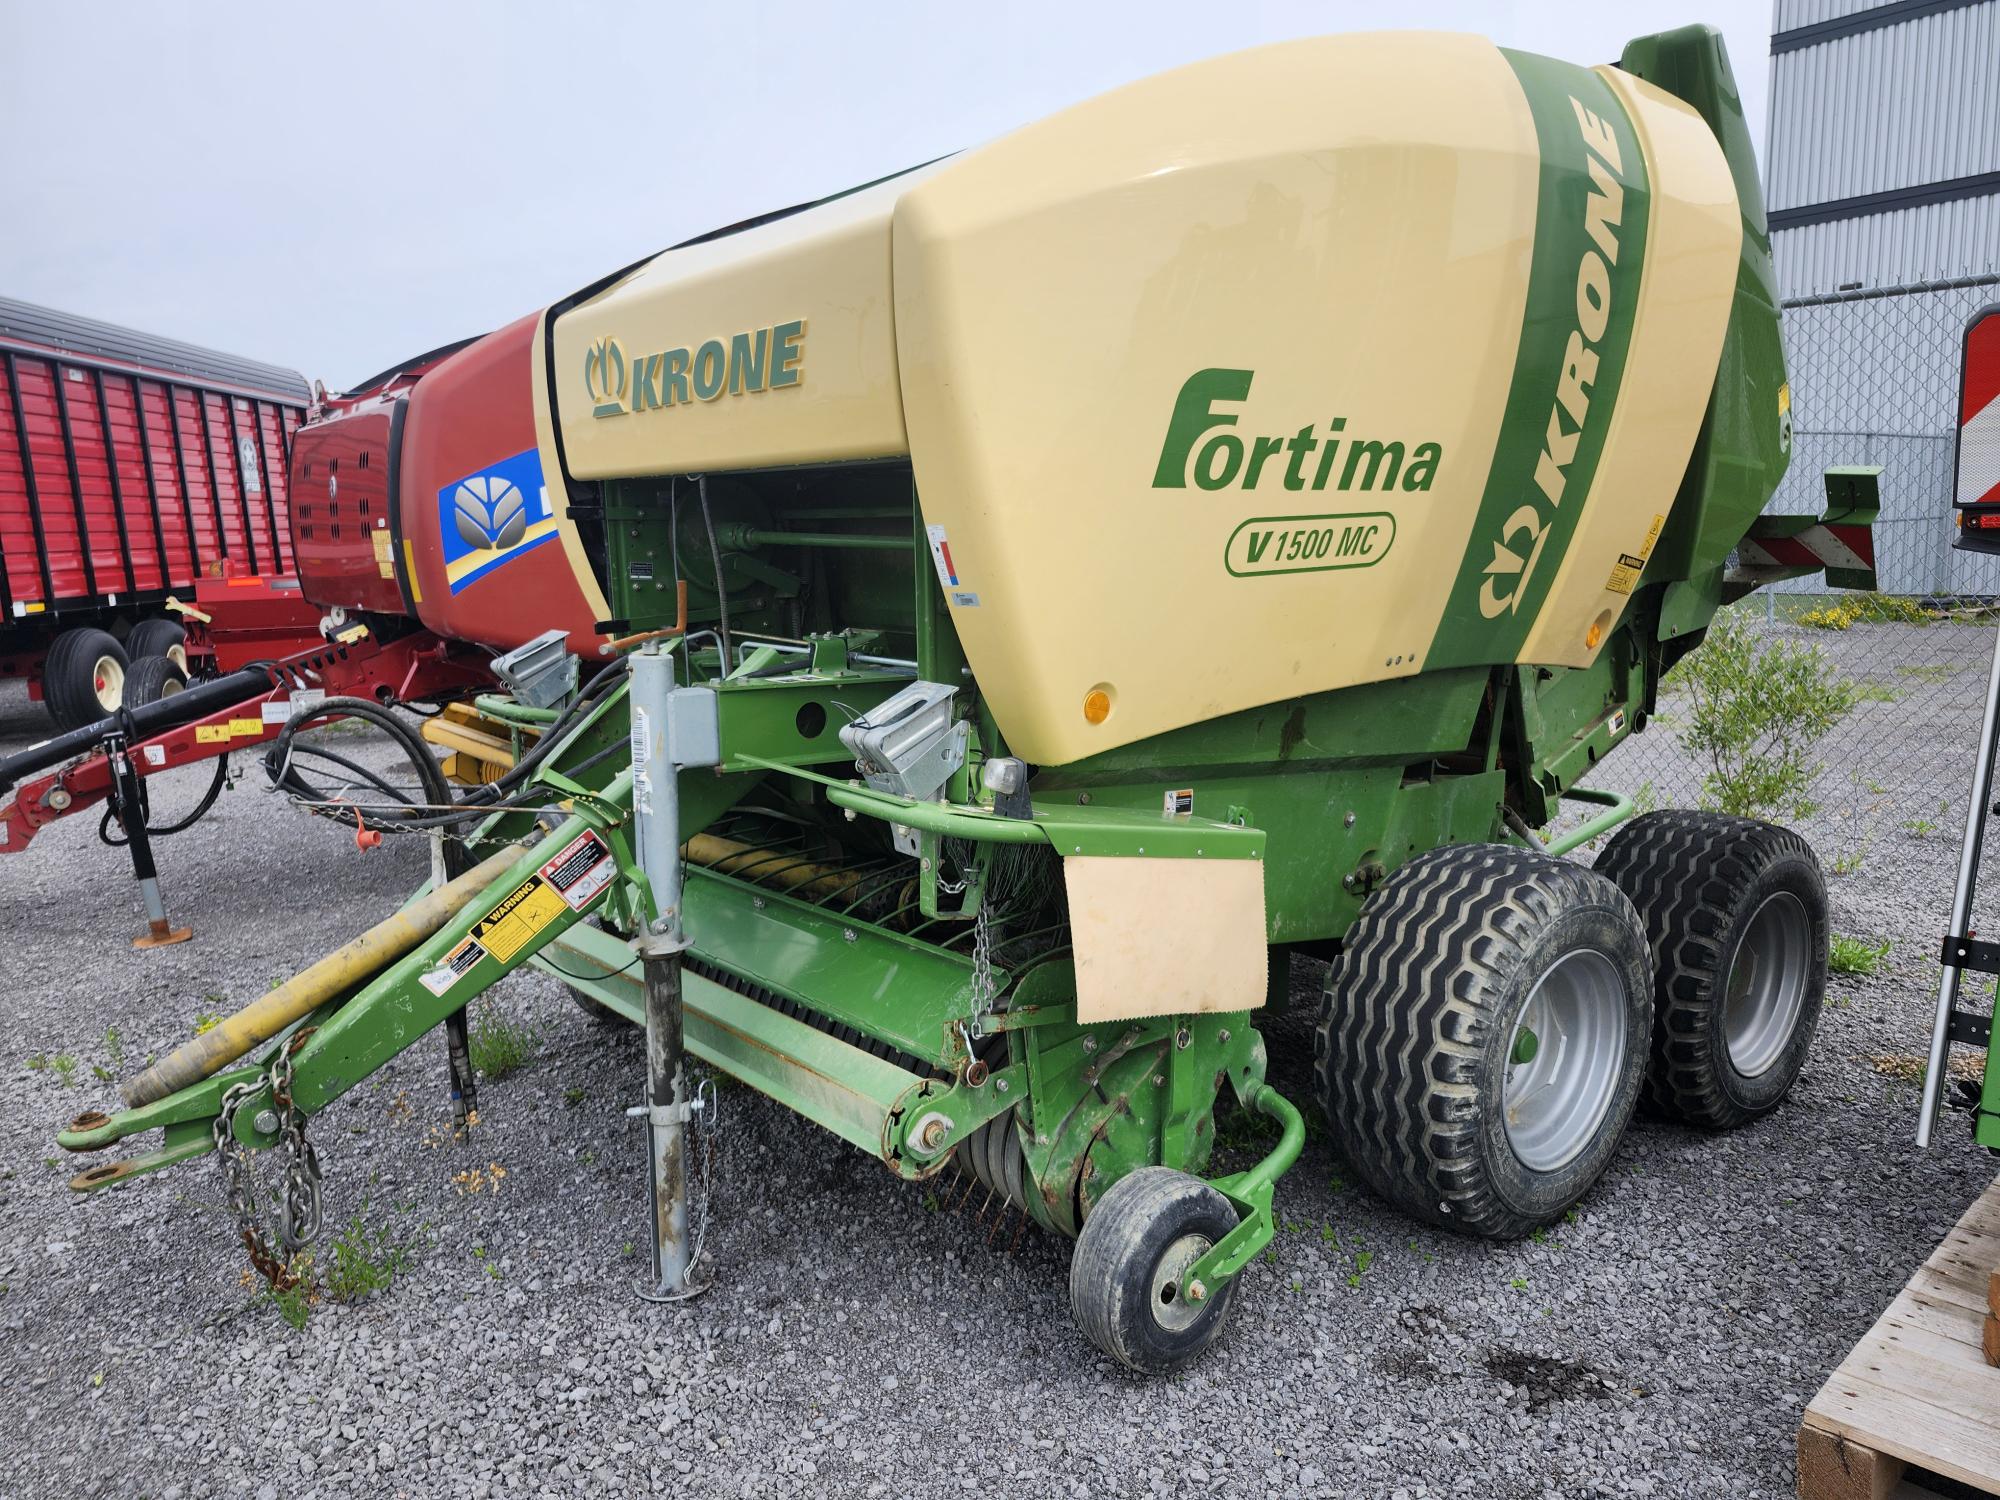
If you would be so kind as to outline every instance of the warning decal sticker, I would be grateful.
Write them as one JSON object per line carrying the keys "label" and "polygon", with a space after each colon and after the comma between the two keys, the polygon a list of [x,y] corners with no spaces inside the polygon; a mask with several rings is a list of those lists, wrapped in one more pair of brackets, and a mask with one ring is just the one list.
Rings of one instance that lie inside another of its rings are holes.
{"label": "warning decal sticker", "polygon": [[538,873],[507,896],[473,928],[471,936],[502,962],[509,962],[554,921],[568,914],[568,908],[561,894]]}
{"label": "warning decal sticker", "polygon": [[1664,525],[1665,514],[1656,514],[1652,519],[1651,526],[1636,555],[1622,552],[1606,583],[1606,591],[1630,596],[1657,542]]}
{"label": "warning decal sticker", "polygon": [[539,868],[539,877],[550,885],[572,910],[580,912],[607,886],[617,870],[607,847],[595,832],[587,830]]}
{"label": "warning decal sticker", "polygon": [[421,983],[435,995],[443,995],[481,960],[487,956],[487,950],[469,936],[453,948],[435,965],[418,976]]}
{"label": "warning decal sticker", "polygon": [[1614,568],[1607,583],[1607,590],[1623,595],[1630,595],[1644,566],[1644,559],[1628,554],[1621,554],[1617,564]]}

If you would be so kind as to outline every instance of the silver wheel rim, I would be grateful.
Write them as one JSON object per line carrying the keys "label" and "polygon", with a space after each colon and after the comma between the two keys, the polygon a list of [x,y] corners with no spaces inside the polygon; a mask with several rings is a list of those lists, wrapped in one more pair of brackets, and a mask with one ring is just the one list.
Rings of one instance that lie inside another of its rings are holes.
{"label": "silver wheel rim", "polygon": [[1183,1278],[1188,1269],[1213,1246],[1207,1237],[1197,1233],[1190,1233],[1175,1240],[1166,1250],[1157,1264],[1151,1280],[1150,1303],[1153,1318],[1161,1328],[1179,1333],[1194,1324],[1205,1309],[1207,1303],[1190,1300],[1184,1294]]}
{"label": "silver wheel rim", "polygon": [[125,672],[123,665],[113,656],[107,654],[99,657],[93,662],[91,671],[93,696],[98,705],[109,713],[122,705]]}
{"label": "silver wheel rim", "polygon": [[1803,902],[1791,892],[1777,892],[1766,898],[1753,913],[1731,960],[1724,991],[1724,1041],[1731,1065],[1740,1076],[1754,1079],[1776,1066],[1788,1048],[1804,1003],[1809,960],[1811,925]]}
{"label": "silver wheel rim", "polygon": [[165,653],[166,657],[174,663],[185,676],[188,672],[188,661],[186,649],[184,643],[177,642],[168,648]]}
{"label": "silver wheel rim", "polygon": [[1596,1135],[1615,1094],[1625,1055],[1626,987],[1612,959],[1597,950],[1578,949],[1558,960],[1538,981],[1516,1017],[1510,1039],[1503,1098],[1506,1134],[1516,1157],[1530,1170],[1547,1172],[1562,1167],[1583,1152]]}

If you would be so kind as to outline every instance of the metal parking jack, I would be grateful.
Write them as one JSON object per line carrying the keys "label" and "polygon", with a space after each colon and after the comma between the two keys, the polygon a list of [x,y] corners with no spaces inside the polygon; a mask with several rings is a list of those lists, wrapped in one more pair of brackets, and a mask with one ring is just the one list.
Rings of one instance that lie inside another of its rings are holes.
{"label": "metal parking jack", "polygon": [[[1975,1137],[1981,1145],[2000,1151],[2000,1070],[1992,1045],[1992,1017],[1958,1007],[1965,970],[2000,975],[2000,942],[1980,939],[1972,923],[1987,822],[2000,808],[1993,803],[1995,767],[2000,738],[2000,631],[1996,631],[1995,650],[1988,680],[1949,926],[1940,948],[1941,972],[1919,1115],[1917,1145],[1929,1146],[1948,1078],[1947,1058],[1953,1043],[1987,1048],[1987,1061],[1975,1119]],[[1969,322],[1964,342],[1955,484],[1959,529],[1956,550],[2000,555],[2000,438],[1994,437],[1996,423],[1977,420],[1988,408],[2000,412],[2000,306],[1985,308]]]}
{"label": "metal parking jack", "polygon": [[695,1263],[689,1211],[689,1140],[705,1100],[691,1087],[684,1045],[682,959],[689,945],[682,927],[682,863],[678,787],[680,770],[714,766],[720,760],[715,694],[708,688],[676,686],[673,660],[658,638],[647,642],[631,662],[630,738],[636,859],[650,892],[653,910],[641,926],[634,944],[643,966],[647,1078],[646,1103],[627,1112],[647,1121],[651,1208],[651,1281],[639,1294],[650,1302],[677,1302],[697,1296],[709,1286]]}
{"label": "metal parking jack", "polygon": [[[160,891],[157,868],[152,854],[148,799],[131,757],[131,739],[128,726],[122,723],[118,732],[104,739],[103,748],[111,769],[110,808],[107,822],[115,820],[121,828],[145,906],[148,930],[132,940],[132,947],[145,949],[187,942],[193,935],[190,927],[174,928],[169,920]],[[193,815],[197,819],[213,801],[226,773],[226,760],[219,760],[216,782]]]}

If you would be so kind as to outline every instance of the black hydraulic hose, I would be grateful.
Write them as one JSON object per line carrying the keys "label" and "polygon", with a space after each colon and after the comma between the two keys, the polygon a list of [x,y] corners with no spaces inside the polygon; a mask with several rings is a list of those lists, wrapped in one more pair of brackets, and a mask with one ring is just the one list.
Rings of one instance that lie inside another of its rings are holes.
{"label": "black hydraulic hose", "polygon": [[[601,668],[564,712],[544,730],[531,750],[500,777],[455,800],[439,765],[420,735],[388,707],[360,698],[330,698],[288,722],[271,743],[263,761],[274,788],[312,804],[332,801],[302,775],[294,762],[297,753],[317,755],[348,767],[410,809],[375,809],[373,821],[411,829],[446,827],[501,809],[507,795],[529,778],[537,767],[555,751],[571,726],[595,705],[626,668],[623,657]],[[379,726],[398,744],[423,783],[426,805],[419,807],[362,767],[318,747],[294,747],[295,735],[323,719],[353,717]]]}
{"label": "black hydraulic hose", "polygon": [[270,673],[248,668],[221,678],[191,686],[157,701],[118,712],[0,760],[0,793],[12,788],[25,778],[96,749],[103,739],[124,732],[133,743],[206,717],[221,709],[271,691]]}
{"label": "black hydraulic hose", "polygon": [[[204,795],[192,811],[176,823],[157,827],[146,822],[146,831],[150,837],[164,837],[184,831],[194,825],[213,807],[226,783],[228,756],[226,752],[217,758],[215,773]],[[115,809],[106,807],[98,832],[102,842],[117,848],[128,843],[129,839],[112,837],[110,831],[116,820]],[[150,801],[147,789],[148,783],[143,779],[139,782],[141,819],[150,820]]]}
{"label": "black hydraulic hose", "polygon": [[[449,785],[420,735],[391,710],[367,698],[333,697],[290,719],[272,742],[263,760],[273,786],[305,801],[320,802],[329,800],[294,765],[293,739],[303,730],[330,718],[351,718],[366,721],[385,731],[403,752],[423,784],[426,799],[432,806],[447,806],[453,801]],[[379,814],[378,822],[415,823],[426,820],[408,815]],[[396,792],[398,801],[409,801]]]}
{"label": "black hydraulic hose", "polygon": [[354,777],[389,798],[407,804],[413,801],[402,790],[384,779],[371,769],[347,757],[317,746],[294,744],[292,752],[294,756],[305,755],[337,765]]}

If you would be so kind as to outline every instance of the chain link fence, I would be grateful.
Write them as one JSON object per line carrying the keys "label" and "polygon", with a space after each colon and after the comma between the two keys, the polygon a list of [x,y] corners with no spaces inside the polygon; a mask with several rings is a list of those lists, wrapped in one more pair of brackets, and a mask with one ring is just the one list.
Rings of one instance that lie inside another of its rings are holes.
{"label": "chain link fence", "polygon": [[[2000,276],[1989,271],[1906,285],[1838,290],[1784,302],[1783,328],[1792,390],[1794,458],[1770,511],[1819,514],[1824,510],[1823,469],[1836,465],[1880,465],[1881,514],[1874,530],[1880,595],[1829,593],[1818,575],[1758,591],[1736,608],[1762,645],[1788,641],[1816,647],[1857,697],[1853,707],[1811,753],[1819,767],[1807,797],[1816,810],[1798,823],[1836,872],[1895,866],[1913,898],[1944,913],[1964,807],[2000,599],[2000,557],[1955,552],[1952,495],[1963,334],[1972,315],[2000,299]],[[1608,760],[1597,784],[1637,794],[1643,807],[1713,804],[1703,782],[1713,765],[1687,747],[1690,696],[1670,679],[1653,724]]]}

